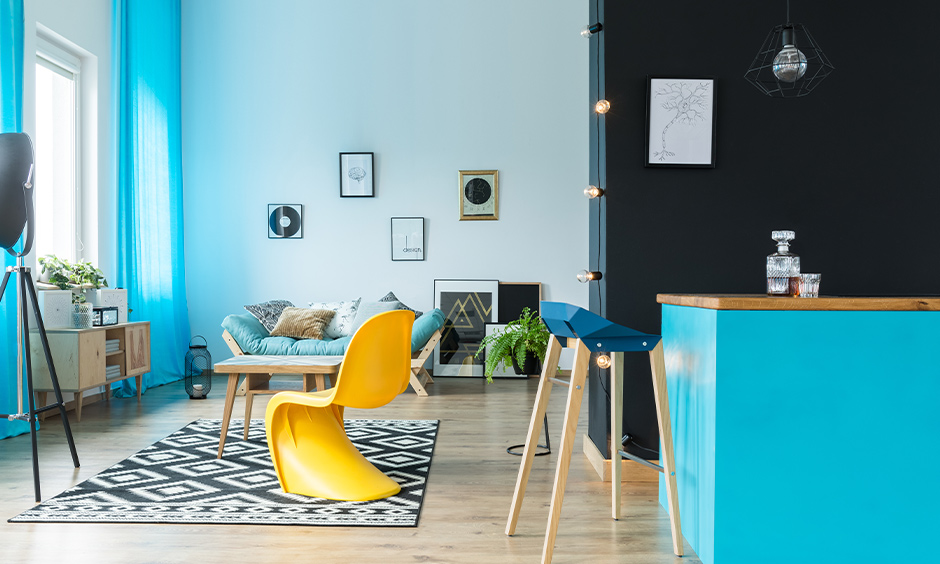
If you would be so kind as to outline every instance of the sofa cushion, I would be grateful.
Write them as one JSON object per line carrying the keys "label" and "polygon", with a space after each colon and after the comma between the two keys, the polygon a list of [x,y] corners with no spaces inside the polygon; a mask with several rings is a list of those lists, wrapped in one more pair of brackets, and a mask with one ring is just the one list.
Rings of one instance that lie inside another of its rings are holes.
{"label": "sofa cushion", "polygon": [[273,330],[282,311],[287,307],[291,307],[295,304],[287,300],[273,300],[257,304],[243,306],[246,310],[259,320],[269,333]]}
{"label": "sofa cushion", "polygon": [[325,330],[325,336],[331,339],[335,339],[351,335],[351,330],[361,298],[352,301],[334,302],[309,302],[309,307],[313,309],[330,309],[335,311],[336,313]]}
{"label": "sofa cushion", "polygon": [[283,310],[273,331],[271,331],[271,336],[278,336],[291,337],[297,339],[310,339],[321,340],[324,336],[324,330],[336,313],[332,310],[328,310],[288,307]]}
{"label": "sofa cushion", "polygon": [[441,309],[435,308],[415,320],[412,330],[412,351],[416,352],[422,349],[427,343],[433,334],[444,326],[445,317]]}
{"label": "sofa cushion", "polygon": [[376,315],[382,313],[399,309],[400,302],[395,301],[393,302],[360,302],[356,315],[356,317],[351,329],[351,334],[354,334],[367,320]]}
{"label": "sofa cushion", "polygon": [[412,311],[415,313],[415,317],[418,318],[422,316],[422,312],[409,307],[401,302],[394,293],[390,291],[383,297],[378,301],[383,302],[398,302],[398,305],[397,309],[402,309]]}

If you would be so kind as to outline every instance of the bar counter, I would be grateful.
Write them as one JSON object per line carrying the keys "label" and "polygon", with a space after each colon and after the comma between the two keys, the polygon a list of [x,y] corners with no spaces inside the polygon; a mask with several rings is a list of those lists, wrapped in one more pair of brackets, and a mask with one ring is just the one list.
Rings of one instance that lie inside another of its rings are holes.
{"label": "bar counter", "polygon": [[[661,294],[662,328],[675,451],[682,532],[705,564],[888,562],[917,562],[936,550],[930,541],[940,526],[940,297],[842,297],[792,298],[751,295],[697,295]],[[661,480],[660,499],[665,504],[664,486]]]}

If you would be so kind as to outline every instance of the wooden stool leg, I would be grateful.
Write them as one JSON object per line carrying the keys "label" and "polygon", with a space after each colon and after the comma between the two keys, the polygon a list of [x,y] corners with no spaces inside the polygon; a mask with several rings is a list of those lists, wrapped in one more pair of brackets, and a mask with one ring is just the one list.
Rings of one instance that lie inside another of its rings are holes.
{"label": "wooden stool leg", "polygon": [[[560,516],[578,420],[591,351],[578,339],[575,343],[576,348],[564,420],[563,432],[561,439],[561,449],[558,460],[546,536],[543,548],[542,564],[551,562],[556,534]],[[572,342],[569,338],[569,348]]]}
{"label": "wooden stool leg", "polygon": [[624,357],[623,352],[614,352],[611,356],[610,392],[611,400],[611,432],[610,447],[612,494],[612,519],[619,520],[621,516],[621,497],[622,487],[621,480],[622,468],[620,451],[622,432],[623,393],[623,377]]}
{"label": "wooden stool leg", "polygon": [[534,407],[532,414],[513,497],[506,529],[506,535],[513,535],[518,519],[538,441],[552,387],[552,383],[547,378],[556,374],[562,346],[553,334],[550,338]]}
{"label": "wooden stool leg", "polygon": [[667,385],[662,340],[649,354],[653,380],[654,393],[662,450],[661,454],[666,486],[674,553],[679,556],[683,556],[683,549],[677,490],[677,485]]}
{"label": "wooden stool leg", "polygon": [[243,437],[246,441],[248,440],[251,415],[253,399],[255,395],[250,389],[250,386],[246,392],[244,427],[244,433]]}

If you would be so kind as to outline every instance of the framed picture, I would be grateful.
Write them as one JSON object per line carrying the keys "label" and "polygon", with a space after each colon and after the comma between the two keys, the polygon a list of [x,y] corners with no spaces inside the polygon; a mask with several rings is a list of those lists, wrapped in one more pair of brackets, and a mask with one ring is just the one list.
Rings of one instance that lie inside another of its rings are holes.
{"label": "framed picture", "polygon": [[498,220],[498,170],[479,170],[477,171],[459,171],[460,210],[459,215],[459,220]]}
{"label": "framed picture", "polygon": [[439,280],[434,280],[435,307],[440,308],[446,317],[440,342],[435,350],[433,362],[434,376],[483,377],[484,358],[474,358],[486,333],[486,323],[495,322],[498,317],[498,298],[499,284],[497,280]]}
{"label": "framed picture", "polygon": [[374,197],[374,178],[373,171],[374,153],[370,152],[362,153],[340,153],[340,197]]}
{"label": "framed picture", "polygon": [[708,78],[666,78],[648,77],[646,154],[645,163],[646,167],[715,168],[716,126],[715,80]]}
{"label": "framed picture", "polygon": [[285,239],[303,238],[303,233],[302,227],[303,209],[302,204],[268,204],[268,239]]}
{"label": "framed picture", "polygon": [[425,261],[424,222],[424,217],[392,217],[391,222],[391,257],[393,261]]}
{"label": "framed picture", "polygon": [[[514,368],[511,364],[496,366],[492,375],[493,378],[527,378],[528,376],[524,374],[520,375],[516,374]],[[507,325],[503,323],[485,323],[485,336],[489,336],[495,332],[504,330]],[[485,359],[487,354],[489,354],[489,346],[487,346],[483,358]]]}

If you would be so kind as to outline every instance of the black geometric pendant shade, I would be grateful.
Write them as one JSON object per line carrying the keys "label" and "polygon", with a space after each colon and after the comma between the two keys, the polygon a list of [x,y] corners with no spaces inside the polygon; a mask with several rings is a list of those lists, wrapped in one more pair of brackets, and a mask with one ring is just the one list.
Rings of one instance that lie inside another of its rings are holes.
{"label": "black geometric pendant shade", "polygon": [[803,24],[788,24],[774,26],[768,35],[744,78],[767,96],[788,98],[806,96],[835,69],[831,63]]}

